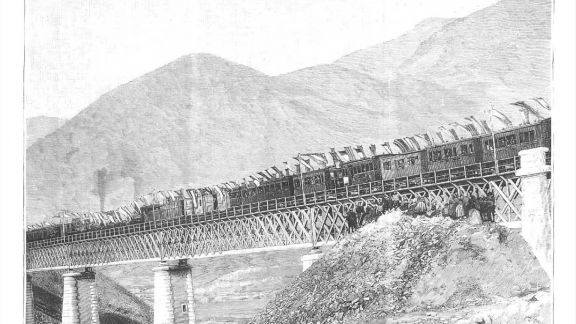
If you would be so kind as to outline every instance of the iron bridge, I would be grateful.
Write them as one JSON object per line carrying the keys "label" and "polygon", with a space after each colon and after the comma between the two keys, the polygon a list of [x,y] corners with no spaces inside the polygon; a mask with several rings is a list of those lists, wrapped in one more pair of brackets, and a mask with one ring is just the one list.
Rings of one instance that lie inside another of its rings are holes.
{"label": "iron bridge", "polygon": [[416,182],[413,177],[400,178],[367,185],[347,186],[344,191],[329,190],[294,199],[293,207],[275,206],[266,210],[254,210],[238,213],[212,213],[193,218],[188,217],[110,228],[41,241],[27,243],[27,271],[89,267],[147,260],[151,261],[199,257],[233,251],[301,245],[316,246],[341,240],[348,231],[348,225],[345,219],[346,213],[361,203],[374,207],[382,195],[397,192],[405,199],[425,196],[433,203],[438,203],[458,193],[475,191],[484,195],[489,189],[494,193],[496,208],[495,213],[496,221],[503,222],[519,221],[522,192],[521,180],[514,174],[521,164],[516,156],[510,164],[499,164],[499,172],[495,172],[494,163],[483,163],[434,172],[434,179],[425,179],[422,174]]}

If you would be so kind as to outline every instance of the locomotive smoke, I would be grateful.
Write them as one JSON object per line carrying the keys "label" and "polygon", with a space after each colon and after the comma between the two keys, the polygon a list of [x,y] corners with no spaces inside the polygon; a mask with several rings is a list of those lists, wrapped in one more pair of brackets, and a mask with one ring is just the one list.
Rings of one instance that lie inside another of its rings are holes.
{"label": "locomotive smoke", "polygon": [[104,166],[104,168],[97,170],[97,192],[99,197],[100,205],[100,211],[104,212],[105,210],[105,200],[107,184],[107,177],[108,173],[106,168]]}

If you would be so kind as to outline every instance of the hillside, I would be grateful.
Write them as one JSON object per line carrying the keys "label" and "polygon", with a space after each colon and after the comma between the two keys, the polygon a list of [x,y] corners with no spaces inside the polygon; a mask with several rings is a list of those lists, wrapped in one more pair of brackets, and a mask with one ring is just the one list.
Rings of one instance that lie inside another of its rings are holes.
{"label": "hillside", "polygon": [[[96,274],[96,288],[99,293],[99,298],[100,319],[101,323],[113,324],[118,323],[152,323],[152,307],[144,303],[112,279],[105,275],[97,271]],[[34,292],[35,303],[38,303],[49,306],[61,315],[62,303],[61,298],[63,291],[63,282],[61,276],[63,272],[59,271],[45,271],[30,274]],[[44,292],[39,295],[38,292]]]}
{"label": "hillside", "polygon": [[548,98],[550,78],[550,1],[504,0],[497,4],[460,19],[429,19],[416,26],[414,30],[396,39],[348,55],[332,64],[317,66],[274,77],[268,76],[253,69],[207,54],[187,55],[105,94],[60,128],[32,145],[27,149],[26,188],[26,209],[28,221],[33,223],[62,209],[79,210],[94,210],[114,208],[152,189],[176,188],[189,184],[199,186],[240,179],[275,164],[288,161],[299,152],[318,151],[345,145],[379,143],[395,137],[411,135],[472,114],[478,115],[492,103],[509,113],[516,113],[517,109],[503,104],[536,96]]}
{"label": "hillside", "polygon": [[550,98],[551,76],[551,48],[550,44],[551,22],[551,2],[547,0],[505,0],[460,19],[428,19],[419,24],[411,31],[396,39],[357,51],[338,60],[332,64],[311,67],[280,76],[297,84],[305,84],[312,90],[350,107],[360,110],[366,110],[372,121],[372,125],[379,125],[391,132],[380,132],[381,136],[396,136],[401,134],[400,129],[408,133],[421,132],[423,124],[431,127],[473,115],[486,118],[483,112],[492,104],[506,114],[517,115],[518,109],[508,103],[536,97]]}
{"label": "hillside", "polygon": [[551,323],[551,301],[549,279],[519,232],[494,224],[469,225],[465,222],[443,218],[407,217],[397,211],[381,216],[377,223],[368,225],[339,243],[280,292],[252,322],[256,324],[273,323],[491,323]]}
{"label": "hillside", "polygon": [[[309,252],[308,248],[253,253],[238,255],[220,256],[212,258],[197,258],[187,260],[192,266],[194,288],[196,319],[198,323],[246,323],[257,313],[263,309],[273,296],[302,272],[301,257]],[[144,262],[120,265],[111,265],[94,268],[100,299],[100,323],[152,323],[154,276],[152,269],[158,266],[158,262]],[[62,284],[61,272],[51,271],[47,272],[34,273],[32,279],[36,301],[60,312],[62,306],[61,302]],[[41,290],[51,292],[52,296],[40,293]]]}
{"label": "hillside", "polygon": [[39,139],[51,133],[63,125],[67,120],[56,117],[38,116],[27,118],[26,123],[26,147],[29,147]]}

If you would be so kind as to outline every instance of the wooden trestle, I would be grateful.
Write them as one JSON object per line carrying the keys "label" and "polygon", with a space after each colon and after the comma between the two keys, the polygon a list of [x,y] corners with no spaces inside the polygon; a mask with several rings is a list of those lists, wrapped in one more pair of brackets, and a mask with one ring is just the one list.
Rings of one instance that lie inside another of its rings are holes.
{"label": "wooden trestle", "polygon": [[[180,218],[153,224],[137,224],[96,231],[43,241],[27,243],[27,271],[33,271],[63,268],[87,267],[145,260],[159,260],[189,258],[228,251],[275,247],[309,243],[316,245],[340,240],[349,231],[344,215],[358,204],[363,203],[374,207],[384,194],[399,193],[406,201],[424,195],[434,204],[438,204],[457,193],[472,192],[483,195],[490,189],[494,194],[496,206],[496,222],[520,221],[520,209],[522,194],[521,180],[513,174],[520,165],[515,158],[509,168],[503,168],[496,174],[492,166],[492,172],[467,172],[475,166],[462,167],[453,172],[449,172],[449,178],[441,182],[435,174],[433,183],[425,182],[421,174],[418,184],[410,187],[411,180],[406,178],[407,187],[399,188],[395,184],[398,179],[394,179],[394,188],[387,188],[386,180],[376,185],[348,186],[343,194],[331,194],[325,191],[322,199],[310,195],[294,206],[265,210],[255,210],[249,213],[191,219]],[[312,198],[317,199],[313,204],[308,203]],[[486,166],[478,164],[480,171]]]}

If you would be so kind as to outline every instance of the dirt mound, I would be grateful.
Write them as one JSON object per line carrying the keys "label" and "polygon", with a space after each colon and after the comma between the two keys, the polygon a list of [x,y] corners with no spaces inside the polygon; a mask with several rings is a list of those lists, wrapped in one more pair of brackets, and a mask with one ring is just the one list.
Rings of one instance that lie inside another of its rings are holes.
{"label": "dirt mound", "polygon": [[281,292],[252,323],[451,323],[458,319],[472,317],[490,309],[489,305],[498,305],[502,315],[511,303],[520,303],[525,296],[548,289],[550,282],[519,233],[496,224],[473,225],[444,218],[414,218],[394,213],[381,216],[377,223],[368,225],[335,247]]}

